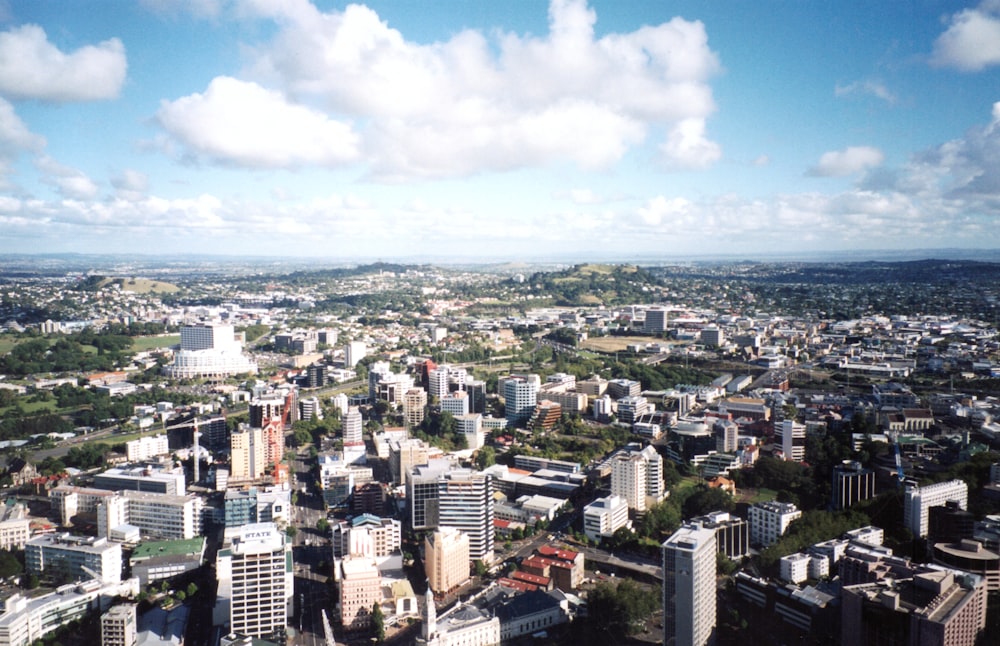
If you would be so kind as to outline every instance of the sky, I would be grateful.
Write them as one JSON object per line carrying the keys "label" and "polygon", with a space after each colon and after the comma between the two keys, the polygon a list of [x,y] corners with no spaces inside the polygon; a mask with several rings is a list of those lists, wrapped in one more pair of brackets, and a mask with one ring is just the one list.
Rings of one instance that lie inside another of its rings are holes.
{"label": "sky", "polygon": [[572,0],[374,0],[366,4],[301,0],[0,0],[0,253],[199,254],[330,259],[564,259],[726,256],[1000,248],[1000,0],[875,2]]}

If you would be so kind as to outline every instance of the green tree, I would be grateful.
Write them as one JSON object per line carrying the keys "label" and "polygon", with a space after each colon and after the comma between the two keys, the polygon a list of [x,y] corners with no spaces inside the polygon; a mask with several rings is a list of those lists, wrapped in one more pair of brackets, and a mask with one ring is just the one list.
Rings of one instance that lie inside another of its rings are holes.
{"label": "green tree", "polygon": [[474,571],[476,576],[481,578],[487,575],[488,571],[488,568],[485,563],[481,560],[477,559],[474,563]]}
{"label": "green tree", "polygon": [[187,585],[186,592],[188,598],[193,597],[197,594],[198,590],[198,586],[193,582],[192,582]]}
{"label": "green tree", "polygon": [[374,637],[377,643],[383,643],[385,639],[385,635],[384,616],[379,603],[375,602],[372,609],[372,624],[374,632]]}
{"label": "green tree", "polygon": [[492,446],[485,446],[478,451],[475,459],[476,465],[478,469],[482,470],[495,464],[496,460],[496,453]]}
{"label": "green tree", "polygon": [[659,604],[659,595],[646,592],[630,579],[622,579],[617,586],[610,583],[600,583],[588,594],[588,609],[590,625],[598,632],[608,631],[614,641],[631,635],[638,631],[642,621],[650,616],[656,609]]}
{"label": "green tree", "polygon": [[330,526],[327,519],[322,517],[317,521],[316,528],[320,533],[325,535],[328,531]]}
{"label": "green tree", "polygon": [[289,525],[286,529],[286,534],[288,537],[293,539],[296,535],[297,534],[297,530],[295,526],[293,525]]}

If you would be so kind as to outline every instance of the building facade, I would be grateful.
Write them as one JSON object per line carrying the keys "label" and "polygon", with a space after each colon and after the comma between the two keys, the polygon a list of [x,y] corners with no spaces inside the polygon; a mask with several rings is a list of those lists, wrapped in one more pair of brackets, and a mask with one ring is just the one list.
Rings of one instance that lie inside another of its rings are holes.
{"label": "building facade", "polygon": [[703,646],[714,642],[716,623],[716,536],[713,530],[697,527],[687,526],[681,528],[662,544],[663,566],[663,576],[664,644]]}

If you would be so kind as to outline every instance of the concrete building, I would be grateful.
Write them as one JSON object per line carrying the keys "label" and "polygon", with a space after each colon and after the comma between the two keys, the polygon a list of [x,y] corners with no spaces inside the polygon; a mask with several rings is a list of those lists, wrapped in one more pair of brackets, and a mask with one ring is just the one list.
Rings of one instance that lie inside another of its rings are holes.
{"label": "concrete building", "polygon": [[848,508],[859,502],[873,498],[875,494],[875,476],[874,471],[864,468],[858,461],[845,460],[842,464],[834,467],[832,477],[832,502],[834,509],[838,510]]}
{"label": "concrete building", "polygon": [[746,520],[725,512],[718,511],[688,520],[686,524],[714,530],[716,534],[718,551],[724,554],[730,559],[738,561],[749,554],[749,525]]}
{"label": "concrete building", "polygon": [[452,416],[457,417],[469,414],[470,410],[470,401],[468,395],[465,391],[459,390],[460,391],[450,392],[441,397],[440,402],[441,411],[450,413]]}
{"label": "concrete building", "polygon": [[30,521],[28,517],[27,508],[23,503],[0,504],[0,549],[6,550],[23,549],[30,536]]}
{"label": "concrete building", "polygon": [[665,494],[662,474],[663,470],[662,458],[651,444],[640,451],[624,451],[618,454],[612,459],[611,494],[624,498],[631,510],[642,512],[661,501]]}
{"label": "concrete building", "polygon": [[392,440],[388,441],[389,455],[389,467],[393,483],[398,485],[407,483],[412,468],[419,465],[427,464],[434,454],[440,455],[441,451],[428,445],[422,440],[418,438],[407,438],[398,441]]}
{"label": "concrete building", "polygon": [[288,618],[292,615],[293,601],[293,569],[291,544],[274,523],[257,523],[242,526],[232,543],[218,552],[216,567],[218,587],[215,615],[215,624],[228,623],[231,632],[249,636],[283,642]]}
{"label": "concrete building", "polygon": [[750,541],[752,545],[768,546],[774,543],[784,534],[791,522],[801,517],[802,513],[794,504],[776,502],[772,501],[754,504],[748,508],[748,519],[750,527]]}
{"label": "concrete building", "polygon": [[25,545],[25,568],[28,573],[62,582],[85,581],[96,577],[103,584],[119,583],[122,579],[122,544],[110,542],[105,538],[75,536],[67,534],[47,534],[29,540]]}
{"label": "concrete building", "polygon": [[403,402],[403,406],[404,422],[408,428],[413,428],[419,426],[423,421],[426,414],[426,410],[428,401],[427,392],[419,388],[411,388],[404,393]]}
{"label": "concrete building", "polygon": [[351,407],[343,418],[342,427],[344,451],[344,458],[346,463],[362,463],[366,462],[366,451],[363,436],[363,418],[361,412],[357,408]]}
{"label": "concrete building", "polygon": [[345,345],[344,352],[344,363],[346,368],[352,369],[356,367],[357,363],[367,355],[367,347],[365,343],[361,341],[353,341]]}
{"label": "concrete building", "polygon": [[188,325],[181,327],[180,349],[174,354],[174,364],[164,367],[164,375],[174,379],[186,379],[202,377],[225,377],[242,374],[256,374],[258,370],[256,362],[243,354],[243,338],[238,337],[232,325],[219,323]]}
{"label": "concrete building", "polygon": [[495,646],[501,643],[499,618],[471,604],[457,604],[449,611],[438,618],[432,590],[429,587],[425,597],[425,611],[421,633],[415,643],[421,646]]}
{"label": "concrete building", "polygon": [[908,579],[889,578],[872,583],[844,586],[842,590],[841,615],[841,643],[845,646],[860,644],[895,644],[927,646],[965,646],[976,643],[986,625],[987,593],[985,582],[979,577],[944,569],[927,568]]}
{"label": "concrete building", "polygon": [[781,438],[782,453],[785,460],[798,462],[802,462],[805,458],[806,427],[791,420],[784,420],[776,431],[777,431]]}
{"label": "concrete building", "polygon": [[114,491],[127,490],[176,495],[184,495],[186,491],[184,474],[182,468],[153,468],[149,466],[112,468],[94,476],[93,488]]}
{"label": "concrete building", "polygon": [[955,542],[948,542],[936,543],[932,546],[933,562],[943,566],[977,575],[983,578],[986,582],[987,592],[994,593],[1000,591],[1000,556],[997,552],[986,549],[981,542],[969,539],[963,539]]}
{"label": "concrete building", "polygon": [[439,519],[438,500],[439,491],[438,484],[439,477],[451,470],[451,463],[444,459],[430,460],[427,464],[416,466],[412,468],[406,482],[406,492],[407,504],[410,514],[410,520],[411,528],[416,530],[437,528]]}
{"label": "concrete building", "polygon": [[137,462],[142,461],[159,456],[169,455],[170,450],[166,433],[159,435],[142,437],[132,441],[126,442],[126,456],[129,462]]}
{"label": "concrete building", "polygon": [[628,505],[626,500],[620,496],[612,495],[604,498],[599,498],[584,507],[583,513],[584,531],[587,537],[594,541],[599,541],[612,535],[620,528],[630,526],[628,515]]}
{"label": "concrete building", "polygon": [[503,380],[502,393],[504,397],[505,407],[505,415],[509,426],[522,426],[527,423],[535,409],[537,403],[536,399],[539,388],[540,379],[536,381],[527,377],[513,375]]}
{"label": "concrete building", "polygon": [[98,536],[111,538],[114,530],[122,525],[130,525],[138,529],[143,537],[163,540],[188,539],[201,535],[203,499],[199,496],[192,494],[181,496],[130,491],[124,491],[104,500],[97,506]]}
{"label": "concrete building", "polygon": [[780,578],[784,581],[795,584],[801,583],[805,581],[809,578],[809,564],[811,559],[810,555],[802,553],[795,553],[781,557],[779,562]]}
{"label": "concrete building", "polygon": [[465,438],[467,448],[473,450],[477,450],[483,447],[485,443],[485,435],[482,422],[483,418],[481,414],[477,413],[472,413],[455,417],[456,427],[457,431]]}
{"label": "concrete building", "polygon": [[136,604],[127,603],[113,606],[101,616],[101,646],[136,646],[137,626]]}
{"label": "concrete building", "polygon": [[714,643],[716,624],[716,535],[712,529],[686,526],[681,528],[662,544],[663,564],[663,575],[664,645],[679,645],[702,646]]}
{"label": "concrete building", "polygon": [[262,428],[242,425],[231,434],[231,464],[230,479],[235,480],[257,480],[263,477],[267,463],[265,455],[265,447]]}
{"label": "concrete building", "polygon": [[400,551],[402,537],[401,522],[391,518],[382,518],[369,514],[362,514],[349,520],[334,522],[331,526],[333,557],[342,558],[352,554],[350,545],[358,543],[360,537],[365,537],[371,549],[368,555],[376,559],[382,559]]}
{"label": "concrete building", "polygon": [[450,527],[458,529],[469,536],[469,559],[480,560],[487,564],[492,562],[494,555],[494,506],[492,476],[467,469],[454,469],[438,477],[438,527]]}
{"label": "concrete building", "polygon": [[382,578],[374,559],[365,557],[342,558],[337,564],[335,578],[338,583],[339,593],[340,621],[345,633],[356,634],[370,629],[373,605],[383,601]]}
{"label": "concrete building", "polygon": [[469,536],[457,529],[450,527],[443,527],[426,536],[424,543],[424,564],[429,586],[436,594],[444,594],[468,581],[470,577],[470,551]]}
{"label": "concrete building", "polygon": [[646,311],[643,327],[643,331],[647,334],[659,334],[666,331],[668,323],[668,310],[665,308],[651,308]]}
{"label": "concrete building", "polygon": [[968,505],[968,485],[963,481],[958,479],[921,487],[914,484],[908,484],[904,493],[904,525],[913,532],[915,537],[921,538],[926,536],[928,532],[929,516],[929,508],[935,506],[941,506],[950,501],[955,501],[962,509],[966,509]]}
{"label": "concrete building", "polygon": [[203,565],[205,555],[206,539],[202,536],[186,540],[179,540],[144,542],[134,548],[129,558],[132,575],[138,578],[141,586],[146,586],[157,581],[173,578],[195,570]]}

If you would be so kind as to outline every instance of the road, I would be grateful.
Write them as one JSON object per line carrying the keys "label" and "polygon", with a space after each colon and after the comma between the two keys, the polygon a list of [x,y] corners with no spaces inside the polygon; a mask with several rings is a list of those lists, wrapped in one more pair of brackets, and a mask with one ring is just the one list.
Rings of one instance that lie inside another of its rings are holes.
{"label": "road", "polygon": [[322,646],[326,644],[322,615],[324,609],[332,616],[328,582],[331,572],[332,554],[329,537],[319,532],[316,528],[318,521],[326,516],[321,496],[317,493],[315,475],[311,469],[310,459],[303,453],[298,453],[292,463],[292,484],[297,492],[297,500],[292,509],[292,523],[296,528],[293,546],[295,610],[293,625],[296,634],[291,642],[297,646]]}

